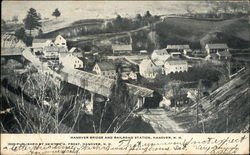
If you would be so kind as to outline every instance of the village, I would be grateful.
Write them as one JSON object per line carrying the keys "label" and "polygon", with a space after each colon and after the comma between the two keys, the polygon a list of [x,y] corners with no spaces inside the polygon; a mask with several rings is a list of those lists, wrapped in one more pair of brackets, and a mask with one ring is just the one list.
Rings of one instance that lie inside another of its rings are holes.
{"label": "village", "polygon": [[[76,38],[67,36],[71,33],[60,29],[46,33],[34,35],[29,45],[12,32],[1,33],[1,58],[4,71],[1,80],[5,94],[10,95],[6,100],[15,99],[19,101],[20,93],[29,105],[31,102],[29,109],[36,109],[30,111],[42,111],[49,114],[47,119],[51,122],[62,119],[53,125],[57,130],[51,132],[60,132],[58,128],[62,128],[62,132],[152,132],[158,133],[179,132],[204,132],[204,120],[209,117],[208,113],[237,99],[249,89],[243,83],[248,81],[247,74],[249,60],[237,55],[237,50],[248,56],[249,49],[244,43],[244,48],[240,49],[225,39],[216,39],[222,36],[222,31],[212,30],[197,42],[186,41],[175,39],[165,41],[160,39],[161,35],[156,32],[157,28],[168,33],[168,29],[160,24],[166,24],[168,20],[202,20],[206,22],[223,22],[228,19],[202,19],[185,15],[167,15],[160,18],[152,15],[147,10],[143,24],[140,28],[123,31],[104,33],[84,26],[85,35]],[[124,19],[118,16],[115,20],[101,23],[101,28],[104,32],[110,23],[115,27],[116,22]],[[235,98],[227,98],[223,95],[232,94],[235,89],[243,92]],[[133,126],[138,123],[142,124],[139,131],[129,126]],[[33,107],[34,101],[39,108]],[[136,23],[139,19],[130,19]],[[175,30],[173,36],[179,36]],[[12,105],[16,101],[12,101],[8,104]],[[49,132],[44,127],[43,132]],[[240,20],[246,19],[244,15]],[[231,83],[236,84],[235,88]],[[232,21],[238,19],[232,18]]]}

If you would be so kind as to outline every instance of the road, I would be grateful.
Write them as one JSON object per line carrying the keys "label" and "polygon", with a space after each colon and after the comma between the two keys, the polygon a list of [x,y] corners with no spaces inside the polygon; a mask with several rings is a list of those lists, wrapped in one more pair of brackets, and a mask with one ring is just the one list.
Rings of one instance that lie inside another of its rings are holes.
{"label": "road", "polygon": [[179,126],[175,121],[171,119],[167,116],[167,112],[163,109],[159,108],[155,109],[149,109],[149,112],[147,109],[143,109],[143,110],[137,113],[138,115],[142,116],[142,119],[150,124],[156,133],[183,133],[187,132],[187,131]]}

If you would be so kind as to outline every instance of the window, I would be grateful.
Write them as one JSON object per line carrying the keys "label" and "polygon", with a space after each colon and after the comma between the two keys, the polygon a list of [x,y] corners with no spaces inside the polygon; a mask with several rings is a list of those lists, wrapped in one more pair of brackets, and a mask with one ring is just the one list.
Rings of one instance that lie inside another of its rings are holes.
{"label": "window", "polygon": [[65,45],[65,43],[62,43],[62,45]]}
{"label": "window", "polygon": [[76,68],[76,64],[74,64],[74,68]]}

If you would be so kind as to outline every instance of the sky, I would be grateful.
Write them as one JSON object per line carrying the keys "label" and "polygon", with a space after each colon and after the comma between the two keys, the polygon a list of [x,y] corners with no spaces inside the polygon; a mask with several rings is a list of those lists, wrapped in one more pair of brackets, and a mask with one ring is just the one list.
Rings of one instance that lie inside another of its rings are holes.
{"label": "sky", "polygon": [[187,4],[189,5],[198,12],[204,12],[207,8],[204,2],[194,1],[189,2],[183,1],[118,1],[58,1],[2,1],[2,13],[1,18],[5,20],[12,19],[13,16],[18,15],[19,19],[23,19],[27,13],[28,9],[32,7],[36,9],[38,13],[42,14],[42,18],[54,18],[50,15],[57,7],[61,13],[61,18],[82,19],[105,18],[114,18],[118,13],[123,17],[134,17],[137,13],[144,14],[148,10],[154,15],[170,14],[181,13],[186,13],[185,8]]}

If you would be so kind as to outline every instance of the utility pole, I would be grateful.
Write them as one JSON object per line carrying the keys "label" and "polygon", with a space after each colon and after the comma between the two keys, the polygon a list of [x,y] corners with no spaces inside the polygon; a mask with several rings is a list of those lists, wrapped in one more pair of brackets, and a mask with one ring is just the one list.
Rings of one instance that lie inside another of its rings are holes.
{"label": "utility pole", "polygon": [[198,117],[199,113],[199,104],[201,96],[202,86],[202,81],[200,78],[198,85],[197,95],[196,102],[197,102],[196,105],[196,120],[198,122],[196,122],[198,126],[199,120],[199,115]]}

